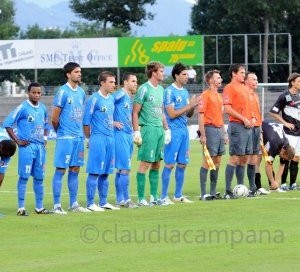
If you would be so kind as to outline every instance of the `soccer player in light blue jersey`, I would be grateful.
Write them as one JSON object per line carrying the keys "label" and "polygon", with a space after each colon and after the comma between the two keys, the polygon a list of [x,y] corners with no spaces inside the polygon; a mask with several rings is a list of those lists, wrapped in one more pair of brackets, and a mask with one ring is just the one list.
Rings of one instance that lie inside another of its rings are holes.
{"label": "soccer player in light blue jersey", "polygon": [[[0,188],[2,184],[5,176],[5,173],[9,164],[10,158],[15,154],[16,148],[16,143],[13,141],[12,141],[4,128],[0,128]],[[0,214],[0,219],[3,215],[4,214]]]}
{"label": "soccer player in light blue jersey", "polygon": [[0,128],[0,188],[4,179],[5,173],[9,164],[10,158],[15,154],[16,148],[16,143],[13,141],[12,141],[4,128]]}
{"label": "soccer player in light blue jersey", "polygon": [[[108,179],[109,174],[113,172],[115,156],[115,146],[113,126],[114,100],[112,93],[115,89],[115,74],[105,71],[100,73],[98,78],[100,86],[100,90],[92,95],[87,102],[84,113],[83,124],[84,133],[87,140],[89,150],[86,171],[88,175],[86,182],[87,206],[88,210],[97,212],[106,209],[115,210],[120,208],[114,206],[107,202],[109,184]],[[98,186],[99,201],[99,205],[96,205],[94,201],[95,193]]]}
{"label": "soccer player in light blue jersey", "polygon": [[80,206],[77,200],[78,188],[78,175],[81,167],[84,163],[84,144],[82,124],[83,109],[85,100],[85,91],[78,85],[81,81],[81,69],[79,63],[69,62],[62,68],[67,79],[67,83],[60,87],[53,100],[52,123],[53,127],[57,134],[54,161],[54,165],[56,168],[52,181],[54,204],[54,213],[59,214],[66,214],[66,213],[61,206],[61,200],[62,180],[67,168],[69,168],[68,175],[69,203],[69,211],[74,212],[91,212],[81,206]]}
{"label": "soccer player in light blue jersey", "polygon": [[[180,63],[176,63],[172,70],[172,76],[175,82],[167,88],[164,93],[164,107],[166,119],[172,135],[171,142],[164,147],[164,159],[165,165],[162,174],[162,185],[161,200],[168,204],[174,204],[174,202],[189,203],[193,202],[188,199],[189,198],[184,197],[182,192],[184,181],[184,174],[186,166],[189,161],[189,135],[187,127],[187,118],[193,116],[194,108],[198,103],[196,98],[194,95],[189,101],[189,93],[184,87],[188,80],[188,76],[187,67]],[[171,172],[177,162],[175,173],[176,186],[173,201],[168,198],[168,191]]]}
{"label": "soccer player in light blue jersey", "polygon": [[117,170],[115,178],[116,199],[117,205],[129,208],[135,208],[138,206],[133,202],[131,200],[129,194],[129,174],[131,167],[131,160],[133,149],[133,139],[132,116],[132,95],[137,91],[137,78],[135,74],[129,73],[124,73],[123,78],[123,87],[112,94],[115,100],[114,123],[115,151],[115,167]]}
{"label": "soccer player in light blue jersey", "polygon": [[[45,147],[47,140],[48,129],[47,131],[48,117],[47,110],[44,104],[39,102],[42,92],[40,84],[36,83],[31,83],[28,87],[28,99],[21,104],[7,116],[3,124],[11,138],[19,146],[19,153],[18,170],[19,178],[17,186],[18,196],[18,208],[17,215],[22,216],[29,216],[25,208],[25,198],[27,183],[30,176],[33,176],[33,187],[35,195],[35,212],[38,214],[49,214],[48,210],[44,208],[43,204],[44,188],[43,184],[46,158],[46,151]],[[13,130],[15,123],[17,127],[17,135]]]}

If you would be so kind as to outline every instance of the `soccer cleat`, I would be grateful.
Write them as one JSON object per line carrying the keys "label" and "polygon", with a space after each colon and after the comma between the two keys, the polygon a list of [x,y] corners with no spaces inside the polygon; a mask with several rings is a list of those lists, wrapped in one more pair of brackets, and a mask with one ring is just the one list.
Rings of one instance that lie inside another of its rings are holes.
{"label": "soccer cleat", "polygon": [[270,194],[270,191],[267,191],[267,190],[263,188],[259,188],[258,190],[257,188],[257,194],[260,195],[265,195]]}
{"label": "soccer cleat", "polygon": [[207,194],[204,195],[199,198],[199,199],[203,201],[209,201],[214,199],[214,196]]}
{"label": "soccer cleat", "polygon": [[17,214],[19,216],[29,216],[29,215],[25,209],[18,209]]}
{"label": "soccer cleat", "polygon": [[105,211],[105,209],[100,207],[99,206],[95,204],[92,204],[88,206],[87,209],[93,212],[101,212]]}
{"label": "soccer cleat", "polygon": [[68,209],[68,211],[78,213],[85,213],[90,212],[92,211],[79,205],[76,205]]}
{"label": "soccer cleat", "polygon": [[124,207],[125,205],[125,201],[124,200],[120,201],[118,204],[117,202],[115,206],[118,207]]}
{"label": "soccer cleat", "polygon": [[271,191],[272,193],[272,191],[275,192],[282,193],[286,193],[287,191],[280,189],[282,188],[278,188],[274,190],[270,189]]}
{"label": "soccer cleat", "polygon": [[64,215],[68,213],[62,209],[63,208],[59,206],[59,207],[54,208],[51,212],[55,214],[57,214]]}
{"label": "soccer cleat", "polygon": [[139,207],[149,207],[150,206],[148,202],[144,199],[141,200],[137,203]]}
{"label": "soccer cleat", "polygon": [[165,202],[166,203],[169,205],[173,205],[176,204],[167,197],[165,198],[160,200],[161,202]]}
{"label": "soccer cleat", "polygon": [[169,206],[170,204],[170,203],[164,200],[160,199],[158,199],[155,203],[155,205],[162,206]]}
{"label": "soccer cleat", "polygon": [[152,196],[154,195],[150,195],[149,205],[151,206],[158,205],[157,200],[154,200],[156,199]]}
{"label": "soccer cleat", "polygon": [[189,200],[187,197],[183,196],[182,196],[178,198],[174,197],[173,200],[173,202],[177,203],[175,202],[182,203],[193,203],[193,201]]}
{"label": "soccer cleat", "polygon": [[116,207],[110,204],[111,203],[107,203],[103,205],[102,204],[101,208],[111,210],[120,210],[120,208],[118,207]]}
{"label": "soccer cleat", "polygon": [[285,191],[289,191],[289,189],[286,183],[285,183],[281,185],[280,188],[281,190]]}
{"label": "soccer cleat", "polygon": [[49,214],[52,213],[48,210],[44,208],[40,209],[35,208],[35,212],[38,214]]}
{"label": "soccer cleat", "polygon": [[226,199],[237,199],[237,197],[231,192],[233,191],[227,190],[226,191],[224,194],[223,198]]}
{"label": "soccer cleat", "polygon": [[124,207],[127,208],[138,208],[138,205],[133,202],[129,199],[130,200],[128,200],[124,203]]}
{"label": "soccer cleat", "polygon": [[256,197],[256,191],[253,191],[249,190],[247,197]]}
{"label": "soccer cleat", "polygon": [[213,199],[214,200],[218,200],[222,199],[221,194],[222,193],[218,192],[214,195],[211,195]]}
{"label": "soccer cleat", "polygon": [[292,186],[289,187],[289,190],[300,190],[300,187],[296,185],[298,184],[294,183],[293,182]]}

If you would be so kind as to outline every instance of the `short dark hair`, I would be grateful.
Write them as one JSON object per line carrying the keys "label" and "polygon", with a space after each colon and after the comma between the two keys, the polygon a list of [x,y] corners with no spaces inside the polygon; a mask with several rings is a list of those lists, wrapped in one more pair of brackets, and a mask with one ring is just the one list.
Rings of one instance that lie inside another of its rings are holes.
{"label": "short dark hair", "polygon": [[31,82],[28,87],[27,90],[29,93],[31,89],[31,88],[36,87],[41,87],[41,85],[37,82]]}
{"label": "short dark hair", "polygon": [[1,148],[1,157],[11,157],[15,154],[16,148],[17,147],[15,142],[11,140],[3,140],[0,142]]}
{"label": "short dark hair", "polygon": [[81,66],[77,63],[73,62],[68,62],[68,63],[64,65],[63,70],[65,77],[67,77],[67,74],[72,72],[75,68],[79,67]]}
{"label": "short dark hair", "polygon": [[240,63],[236,63],[238,64],[232,64],[229,69],[229,76],[231,80],[232,78],[232,73],[237,73],[241,67],[245,69],[245,65]]}
{"label": "short dark hair", "polygon": [[292,82],[294,82],[299,76],[300,78],[300,74],[298,73],[292,73],[288,78],[288,87],[291,88],[292,86]]}
{"label": "short dark hair", "polygon": [[187,70],[188,70],[187,66],[183,65],[185,64],[179,63],[177,63],[173,66],[172,71],[171,73],[174,80],[176,79],[175,75],[179,75],[182,71]]}
{"label": "short dark hair", "polygon": [[208,85],[209,84],[209,80],[213,77],[214,74],[220,74],[220,71],[215,69],[213,70],[209,70],[205,75],[205,81]]}
{"label": "short dark hair", "polygon": [[115,74],[109,71],[104,71],[100,73],[98,77],[98,82],[100,86],[101,84],[101,82],[105,82],[108,77],[112,77],[116,78],[116,76],[114,75]]}
{"label": "short dark hair", "polygon": [[136,74],[134,73],[129,72],[125,72],[122,77],[122,81],[123,83],[126,79],[126,82],[128,80],[130,76],[136,76]]}

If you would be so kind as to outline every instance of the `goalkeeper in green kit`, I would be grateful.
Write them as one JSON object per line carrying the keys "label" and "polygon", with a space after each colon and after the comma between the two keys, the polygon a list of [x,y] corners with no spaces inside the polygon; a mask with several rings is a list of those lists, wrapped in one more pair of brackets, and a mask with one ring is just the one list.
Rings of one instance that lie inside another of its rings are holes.
{"label": "goalkeeper in green kit", "polygon": [[[148,78],[148,81],[140,86],[134,98],[133,113],[132,118],[134,134],[134,142],[139,146],[138,155],[138,159],[140,163],[136,177],[137,182],[138,202],[138,206],[143,206],[164,205],[164,203],[159,201],[157,192],[158,188],[160,162],[163,157],[163,146],[171,141],[171,133],[168,127],[163,111],[163,100],[164,88],[158,84],[163,81],[164,73],[164,66],[159,62],[154,61],[148,63],[145,71]],[[145,191],[146,173],[149,168],[150,194],[150,202],[148,203],[145,198]]]}

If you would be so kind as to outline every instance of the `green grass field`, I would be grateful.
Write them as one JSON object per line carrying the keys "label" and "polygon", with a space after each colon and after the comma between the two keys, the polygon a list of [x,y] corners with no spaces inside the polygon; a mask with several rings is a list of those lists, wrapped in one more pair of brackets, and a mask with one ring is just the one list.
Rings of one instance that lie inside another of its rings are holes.
{"label": "green grass field", "polygon": [[[17,173],[17,155],[13,158],[0,191],[0,213],[4,214],[0,219],[0,271],[6,271],[120,271],[247,271],[297,271],[299,266],[297,256],[300,249],[299,209],[300,192],[275,193],[265,196],[247,199],[210,201],[204,202],[198,200],[199,192],[199,167],[201,163],[200,144],[195,141],[191,143],[191,162],[186,172],[186,180],[184,192],[195,203],[132,209],[123,209],[119,211],[107,211],[99,213],[56,215],[34,215],[34,196],[32,192],[32,179],[28,184],[28,192],[26,196],[26,208],[31,214],[27,217],[16,217],[17,201],[16,191]],[[45,208],[52,208],[51,180],[53,173],[52,161],[54,150],[54,142],[48,142],[48,159],[45,183]],[[85,205],[85,183],[86,175],[83,168],[80,175],[79,203]],[[131,178],[131,192],[136,201],[135,177],[137,162],[134,154]],[[227,157],[225,156],[220,171],[218,189],[224,193],[224,173]],[[65,178],[63,189],[63,208],[68,209],[68,192]],[[114,204],[114,184],[111,182],[110,193],[110,202]],[[267,187],[267,182],[263,174],[263,184]],[[174,177],[172,179],[171,193],[174,187]],[[113,182],[113,175],[109,180]],[[147,185],[146,192],[150,191]]]}

